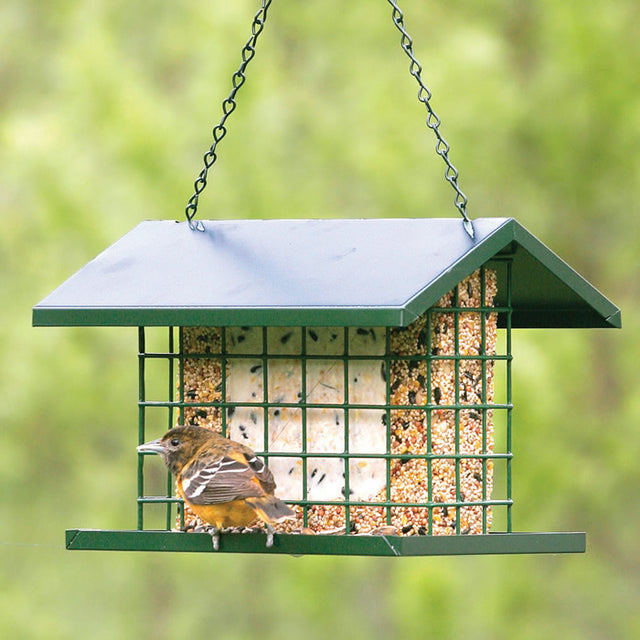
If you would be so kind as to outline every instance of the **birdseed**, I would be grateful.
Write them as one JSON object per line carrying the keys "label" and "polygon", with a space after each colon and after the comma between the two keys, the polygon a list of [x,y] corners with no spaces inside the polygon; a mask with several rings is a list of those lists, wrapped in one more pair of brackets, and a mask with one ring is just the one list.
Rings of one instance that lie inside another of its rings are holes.
{"label": "birdseed", "polygon": [[[183,363],[179,374],[177,395],[185,404],[178,422],[212,428],[264,454],[277,483],[276,495],[291,504],[298,518],[276,525],[277,532],[325,533],[343,530],[360,534],[392,531],[400,535],[438,535],[487,533],[492,519],[490,502],[493,483],[494,426],[491,406],[494,402],[494,360],[497,338],[497,313],[478,309],[493,307],[497,289],[496,273],[488,268],[474,272],[406,328],[386,328],[280,327],[186,327],[182,329]],[[202,524],[185,504],[185,524],[192,527]],[[348,501],[366,504],[339,504]]]}

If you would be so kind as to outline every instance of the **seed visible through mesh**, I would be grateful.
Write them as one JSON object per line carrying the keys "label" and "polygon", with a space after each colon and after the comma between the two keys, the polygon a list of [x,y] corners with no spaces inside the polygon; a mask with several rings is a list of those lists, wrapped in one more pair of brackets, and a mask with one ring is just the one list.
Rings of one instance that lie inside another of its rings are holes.
{"label": "seed visible through mesh", "polygon": [[[183,366],[181,374],[184,402],[183,423],[215,429],[265,455],[276,480],[278,497],[303,504],[292,505],[299,518],[277,526],[279,532],[301,531],[305,533],[342,532],[371,534],[384,529],[402,535],[440,535],[484,533],[491,524],[490,498],[493,485],[493,411],[488,405],[494,404],[494,356],[496,352],[497,313],[478,309],[493,307],[497,286],[496,272],[486,269],[474,272],[407,328],[358,327],[354,328],[314,327],[304,329],[288,327],[184,327],[182,333]],[[185,507],[185,525],[199,525],[196,517]]]}

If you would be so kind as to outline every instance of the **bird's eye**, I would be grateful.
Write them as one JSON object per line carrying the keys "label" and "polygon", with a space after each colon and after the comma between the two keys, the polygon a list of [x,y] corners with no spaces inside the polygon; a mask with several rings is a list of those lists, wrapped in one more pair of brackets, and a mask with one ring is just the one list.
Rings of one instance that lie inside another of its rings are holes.
{"label": "bird's eye", "polygon": [[171,446],[175,447],[179,446],[180,442],[179,438],[175,437],[170,440],[170,442]]}

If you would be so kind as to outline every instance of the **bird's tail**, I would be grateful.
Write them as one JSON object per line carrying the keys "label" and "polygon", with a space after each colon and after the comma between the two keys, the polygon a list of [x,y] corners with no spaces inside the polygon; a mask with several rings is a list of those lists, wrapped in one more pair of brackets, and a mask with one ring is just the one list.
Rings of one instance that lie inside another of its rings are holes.
{"label": "bird's tail", "polygon": [[295,512],[279,499],[272,495],[245,499],[246,503],[250,505],[256,512],[260,519],[267,523],[278,522],[291,518],[295,518]]}

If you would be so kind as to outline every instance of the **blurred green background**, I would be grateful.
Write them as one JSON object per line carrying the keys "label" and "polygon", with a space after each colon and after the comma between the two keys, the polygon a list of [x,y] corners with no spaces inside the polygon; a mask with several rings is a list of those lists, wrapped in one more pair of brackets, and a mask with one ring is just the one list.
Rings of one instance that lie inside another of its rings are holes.
{"label": "blurred green background", "polygon": [[[5,0],[0,6],[0,480],[0,636],[8,638],[323,638],[640,638],[639,396],[638,389],[640,250],[640,5],[636,0],[402,1],[407,23],[469,203],[470,216],[514,216],[623,309],[623,331],[517,331],[514,337],[514,530],[588,530],[587,555],[416,559],[306,558],[76,552],[63,550],[65,527],[130,528],[135,527],[136,331],[128,329],[32,329],[31,307],[96,254],[144,219],[183,219],[183,212],[249,30],[258,0],[139,0]],[[455,216],[453,198],[412,78],[385,0],[275,0],[200,210],[201,218]]]}

